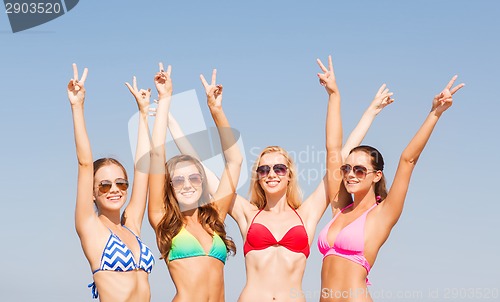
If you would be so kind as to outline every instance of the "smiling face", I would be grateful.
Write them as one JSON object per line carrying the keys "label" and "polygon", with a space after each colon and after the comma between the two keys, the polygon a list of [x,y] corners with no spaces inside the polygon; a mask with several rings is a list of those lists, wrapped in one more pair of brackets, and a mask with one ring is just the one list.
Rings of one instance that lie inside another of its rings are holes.
{"label": "smiling face", "polygon": [[[288,163],[285,157],[281,154],[277,152],[265,153],[261,158],[259,162],[258,167],[267,166],[265,170],[269,171],[267,175],[258,175],[259,179],[259,184],[266,194],[285,193],[290,180],[289,176],[288,167]],[[283,171],[283,167],[287,167],[284,173],[280,173]],[[285,175],[278,175],[283,174]]]}
{"label": "smiling face", "polygon": [[[348,169],[346,169],[343,175],[343,179],[345,187],[349,193],[354,194],[365,194],[371,190],[374,191],[374,186],[381,178],[383,172],[375,170],[372,164],[372,159],[370,155],[365,152],[361,151],[355,151],[348,156],[346,160],[346,165],[348,165]],[[364,170],[366,173],[356,173],[356,170]]]}
{"label": "smiling face", "polygon": [[176,163],[175,167],[171,173],[170,184],[181,211],[191,210],[198,207],[203,191],[202,179],[202,175],[194,163],[187,161]]}
{"label": "smiling face", "polygon": [[[93,196],[99,212],[108,211],[119,211],[125,203],[127,199],[127,189],[123,190],[124,186],[119,184],[125,180],[126,180],[126,176],[122,168],[115,164],[105,164],[96,170],[94,176],[94,181]],[[108,191],[99,184],[111,183],[111,186]]]}

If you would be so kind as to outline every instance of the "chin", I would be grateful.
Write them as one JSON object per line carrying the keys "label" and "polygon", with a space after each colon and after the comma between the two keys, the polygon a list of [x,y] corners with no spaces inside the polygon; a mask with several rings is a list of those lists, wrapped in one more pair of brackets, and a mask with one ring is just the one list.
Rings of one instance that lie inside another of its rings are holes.
{"label": "chin", "polygon": [[182,212],[192,210],[198,208],[199,206],[198,200],[194,202],[188,201],[179,201],[179,207],[181,211]]}

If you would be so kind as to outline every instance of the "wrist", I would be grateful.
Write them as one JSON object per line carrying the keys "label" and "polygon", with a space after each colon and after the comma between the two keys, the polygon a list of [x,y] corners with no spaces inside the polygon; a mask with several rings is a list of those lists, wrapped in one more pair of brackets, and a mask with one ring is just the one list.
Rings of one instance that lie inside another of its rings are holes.
{"label": "wrist", "polygon": [[329,93],[328,96],[328,100],[331,101],[340,101],[340,96],[339,94],[334,92],[335,93]]}
{"label": "wrist", "polygon": [[223,110],[221,106],[209,106],[209,109],[212,115],[217,115],[223,113]]}
{"label": "wrist", "polygon": [[169,100],[171,98],[172,94],[171,93],[168,93],[164,94],[160,94],[158,98],[158,102],[159,102],[163,100]]}
{"label": "wrist", "polygon": [[84,108],[84,104],[82,101],[81,103],[71,104],[72,111],[73,110],[83,109]]}

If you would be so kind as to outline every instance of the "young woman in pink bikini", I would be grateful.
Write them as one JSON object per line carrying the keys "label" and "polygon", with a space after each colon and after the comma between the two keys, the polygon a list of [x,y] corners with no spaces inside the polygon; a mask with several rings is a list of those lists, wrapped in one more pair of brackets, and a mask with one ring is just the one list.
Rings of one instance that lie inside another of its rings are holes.
{"label": "young woman in pink bikini", "polygon": [[[385,191],[384,164],[382,156],[375,148],[367,146],[360,146],[352,149],[344,164],[340,168],[343,178],[343,184],[346,190],[341,191],[339,199],[344,200],[349,197],[347,193],[353,195],[353,202],[341,210],[336,207],[332,207],[334,217],[321,232],[318,239],[318,246],[320,251],[324,256],[321,275],[321,301],[346,301],[367,302],[372,301],[367,288],[368,281],[367,276],[376,258],[378,251],[387,239],[392,229],[401,215],[412,172],[418,159],[442,113],[452,105],[452,95],[465,85],[463,84],[452,87],[458,76],[454,76],[442,92],[434,98],[431,111],[421,127],[402,153],[393,183],[389,192]],[[338,183],[334,181],[330,184],[335,187]]]}
{"label": "young woman in pink bikini", "polygon": [[[264,149],[258,158],[252,173],[250,202],[238,195],[228,213],[234,218],[238,225],[243,238],[247,282],[239,298],[241,302],[252,301],[305,301],[305,297],[301,296],[302,283],[306,262],[317,224],[330,204],[330,198],[337,193],[327,194],[326,183],[334,184],[336,179],[337,185],[331,188],[338,190],[340,179],[338,175],[330,181],[323,180],[314,192],[302,203],[297,177],[297,172],[290,156],[280,147],[272,146]],[[321,84],[326,88],[328,95],[328,104],[326,128],[327,171],[338,171],[341,165],[342,129],[340,115],[340,95],[336,83],[331,57],[329,57],[328,69],[318,60],[319,65],[323,73],[318,74]],[[384,84],[376,94],[375,98],[358,125],[349,138],[346,144],[350,148],[359,145],[376,115],[388,104],[392,103],[391,94]],[[186,145],[186,140],[175,139],[182,153],[195,155],[192,147]],[[218,179],[206,169],[210,188],[217,188]],[[177,124],[168,124],[174,138],[183,136]],[[325,178],[334,175],[328,172]]]}

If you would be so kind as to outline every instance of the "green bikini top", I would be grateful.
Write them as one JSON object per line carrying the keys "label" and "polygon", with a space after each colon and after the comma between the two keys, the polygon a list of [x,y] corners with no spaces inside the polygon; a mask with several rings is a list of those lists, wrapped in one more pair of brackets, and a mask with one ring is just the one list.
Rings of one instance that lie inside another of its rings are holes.
{"label": "green bikini top", "polygon": [[173,238],[170,253],[169,251],[168,261],[186,258],[202,256],[209,256],[217,259],[221,261],[225,264],[227,256],[227,251],[226,246],[221,238],[218,234],[214,232],[212,247],[207,255],[198,240],[188,231],[183,227],[182,228],[179,233]]}

